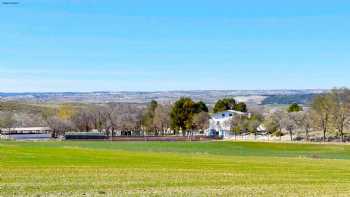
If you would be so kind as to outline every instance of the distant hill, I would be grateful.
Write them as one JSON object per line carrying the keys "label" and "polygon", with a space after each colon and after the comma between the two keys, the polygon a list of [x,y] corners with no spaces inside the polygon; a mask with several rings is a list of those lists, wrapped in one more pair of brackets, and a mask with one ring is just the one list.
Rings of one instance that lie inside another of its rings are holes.
{"label": "distant hill", "polygon": [[129,91],[111,92],[107,91],[93,92],[50,92],[38,93],[34,92],[22,93],[0,93],[0,101],[14,101],[44,103],[76,102],[95,103],[117,102],[124,103],[146,103],[152,100],[156,100],[160,102],[173,102],[181,97],[190,97],[195,100],[201,100],[209,104],[213,104],[219,99],[227,97],[234,97],[238,100],[250,103],[263,104],[289,104],[295,102],[302,104],[308,103],[313,96],[326,91],[327,90],[320,90],[317,89],[313,90],[205,90],[183,91],[166,91],[144,92]]}
{"label": "distant hill", "polygon": [[274,95],[266,97],[261,103],[262,105],[273,104],[289,104],[296,103],[306,105],[310,104],[316,95],[319,95],[317,94],[296,94],[294,95]]}

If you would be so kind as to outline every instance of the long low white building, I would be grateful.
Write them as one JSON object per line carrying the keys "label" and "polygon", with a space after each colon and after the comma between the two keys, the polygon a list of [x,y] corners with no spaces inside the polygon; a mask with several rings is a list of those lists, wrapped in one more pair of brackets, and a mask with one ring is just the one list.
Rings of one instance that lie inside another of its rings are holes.
{"label": "long low white building", "polygon": [[47,127],[22,127],[20,128],[0,128],[1,133],[4,134],[37,134],[48,133],[52,131],[51,128]]}
{"label": "long low white building", "polygon": [[51,128],[47,127],[24,127],[20,128],[0,128],[0,139],[17,140],[47,140],[51,139]]}

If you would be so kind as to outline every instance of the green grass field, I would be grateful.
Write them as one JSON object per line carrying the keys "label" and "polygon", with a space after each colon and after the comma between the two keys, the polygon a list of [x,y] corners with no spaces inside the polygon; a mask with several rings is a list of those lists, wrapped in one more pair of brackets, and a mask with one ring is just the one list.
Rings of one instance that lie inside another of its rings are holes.
{"label": "green grass field", "polygon": [[0,141],[0,196],[350,196],[350,146],[346,145],[288,144],[241,142],[96,142],[20,142]]}

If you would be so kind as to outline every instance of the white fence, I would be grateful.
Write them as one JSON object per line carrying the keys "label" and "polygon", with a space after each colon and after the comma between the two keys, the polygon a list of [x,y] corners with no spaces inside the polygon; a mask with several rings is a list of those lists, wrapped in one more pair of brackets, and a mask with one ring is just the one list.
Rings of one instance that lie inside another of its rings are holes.
{"label": "white fence", "polygon": [[224,138],[226,140],[231,140],[248,141],[290,141],[290,136],[288,135],[284,135],[286,136],[279,137],[268,135],[236,135],[231,135]]}

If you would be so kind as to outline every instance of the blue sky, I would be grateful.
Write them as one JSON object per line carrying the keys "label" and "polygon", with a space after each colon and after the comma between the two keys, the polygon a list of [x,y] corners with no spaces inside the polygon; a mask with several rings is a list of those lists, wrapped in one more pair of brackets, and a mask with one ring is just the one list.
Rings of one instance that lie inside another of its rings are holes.
{"label": "blue sky", "polygon": [[0,91],[12,92],[29,91],[57,91],[140,90],[144,91],[165,90],[239,89],[286,89],[331,88],[337,86],[350,86],[350,1],[295,0],[291,1],[269,0],[224,1],[190,0],[165,1],[161,0],[131,0],[125,1],[109,0],[18,0],[18,5],[0,5]]}

